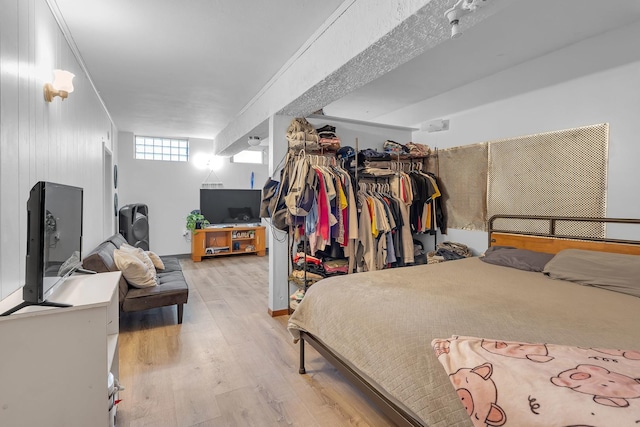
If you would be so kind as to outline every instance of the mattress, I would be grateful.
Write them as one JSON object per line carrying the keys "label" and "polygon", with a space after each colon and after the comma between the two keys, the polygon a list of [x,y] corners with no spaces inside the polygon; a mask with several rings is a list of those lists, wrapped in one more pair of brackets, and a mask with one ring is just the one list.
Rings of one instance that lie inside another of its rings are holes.
{"label": "mattress", "polygon": [[300,330],[306,331],[319,339],[378,388],[401,404],[426,425],[433,427],[458,426],[473,426],[431,345],[433,339],[457,335],[489,338],[499,340],[617,349],[638,349],[640,340],[640,298],[560,280],[553,280],[541,273],[525,271],[484,263],[478,257],[454,261],[327,278],[311,286],[299,306],[290,318],[288,328],[294,339],[298,339]]}

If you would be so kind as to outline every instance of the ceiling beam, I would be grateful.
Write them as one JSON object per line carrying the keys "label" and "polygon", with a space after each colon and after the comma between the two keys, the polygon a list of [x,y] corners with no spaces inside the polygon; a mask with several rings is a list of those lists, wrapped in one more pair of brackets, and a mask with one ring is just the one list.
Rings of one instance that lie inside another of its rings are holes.
{"label": "ceiling beam", "polygon": [[[386,0],[382,1],[348,0],[342,5],[259,93],[214,139],[214,151],[218,154],[231,154],[245,148],[247,135],[272,115],[306,116],[366,84],[443,42],[451,38],[451,26],[443,14],[456,2],[452,0]],[[468,15],[459,23],[462,32],[516,1],[512,0],[487,0],[487,5]]]}

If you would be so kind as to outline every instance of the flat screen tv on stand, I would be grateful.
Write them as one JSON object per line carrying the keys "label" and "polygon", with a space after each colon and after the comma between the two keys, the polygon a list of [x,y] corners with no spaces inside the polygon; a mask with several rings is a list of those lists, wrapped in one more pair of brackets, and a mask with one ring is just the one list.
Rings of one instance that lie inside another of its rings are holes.
{"label": "flat screen tv on stand", "polygon": [[41,181],[31,189],[27,205],[27,243],[25,284],[23,288],[23,302],[15,307],[1,314],[3,316],[11,314],[25,307],[35,305],[57,307],[69,307],[66,305],[46,300],[61,283],[81,266],[82,234],[83,204],[83,188]]}
{"label": "flat screen tv on stand", "polygon": [[232,227],[249,226],[255,226],[260,224],[259,213],[262,195],[261,190],[255,189],[200,189],[200,209],[201,213],[209,222],[213,226],[228,226]]}

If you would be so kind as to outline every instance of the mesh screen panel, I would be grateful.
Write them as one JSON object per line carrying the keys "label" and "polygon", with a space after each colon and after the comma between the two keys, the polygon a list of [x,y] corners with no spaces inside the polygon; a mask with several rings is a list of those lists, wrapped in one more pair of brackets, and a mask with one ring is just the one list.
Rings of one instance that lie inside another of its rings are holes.
{"label": "mesh screen panel", "polygon": [[438,151],[438,166],[443,206],[449,228],[468,230],[486,230],[487,214],[487,143],[476,144],[451,148]]}
{"label": "mesh screen panel", "polygon": [[[605,217],[608,137],[608,123],[589,126],[494,141],[489,143],[489,162],[487,188],[487,203],[488,217],[497,214],[545,215],[584,217]],[[578,236],[604,237],[604,225],[584,223],[558,223],[556,233],[561,234],[574,234]],[[530,225],[517,220],[501,220],[500,228],[517,231],[544,232],[548,231],[545,223]]]}

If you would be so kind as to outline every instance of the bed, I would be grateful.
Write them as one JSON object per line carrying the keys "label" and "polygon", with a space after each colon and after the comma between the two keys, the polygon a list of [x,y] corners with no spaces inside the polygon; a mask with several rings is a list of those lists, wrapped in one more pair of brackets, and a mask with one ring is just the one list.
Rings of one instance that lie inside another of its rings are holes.
{"label": "bed", "polygon": [[[445,370],[441,358],[443,339],[448,349],[449,341],[476,336],[478,348],[493,339],[505,343],[543,343],[571,350],[590,351],[589,359],[619,363],[624,357],[623,348],[632,364],[629,391],[624,397],[609,399],[629,408],[616,413],[631,414],[635,424],[640,423],[640,359],[632,360],[640,348],[640,297],[615,290],[585,285],[571,281],[551,278],[545,273],[491,264],[474,257],[455,261],[327,278],[311,286],[299,306],[289,319],[288,329],[295,340],[300,341],[300,373],[304,373],[304,345],[309,343],[373,401],[396,425],[441,427],[452,426],[504,425],[504,420],[485,420],[472,422],[471,411],[461,402],[460,391],[453,386],[452,373]],[[607,253],[640,256],[640,241],[615,239],[575,237],[566,234],[564,224],[586,222],[640,224],[640,220],[551,217],[500,216],[490,219],[489,246],[506,246],[554,255],[577,249],[605,259]],[[504,218],[548,224],[548,231],[531,233],[496,228],[493,223]],[[529,396],[528,409],[535,415],[552,406],[543,393]],[[588,400],[600,403],[597,409],[616,411],[599,401],[595,392]],[[619,353],[592,353],[603,349],[613,349]],[[504,405],[509,399],[504,393],[497,399]],[[551,382],[551,386],[562,390],[559,379]],[[538,421],[530,425],[567,425],[542,423]],[[508,425],[526,425],[511,421]],[[579,399],[583,395],[569,392]]]}

